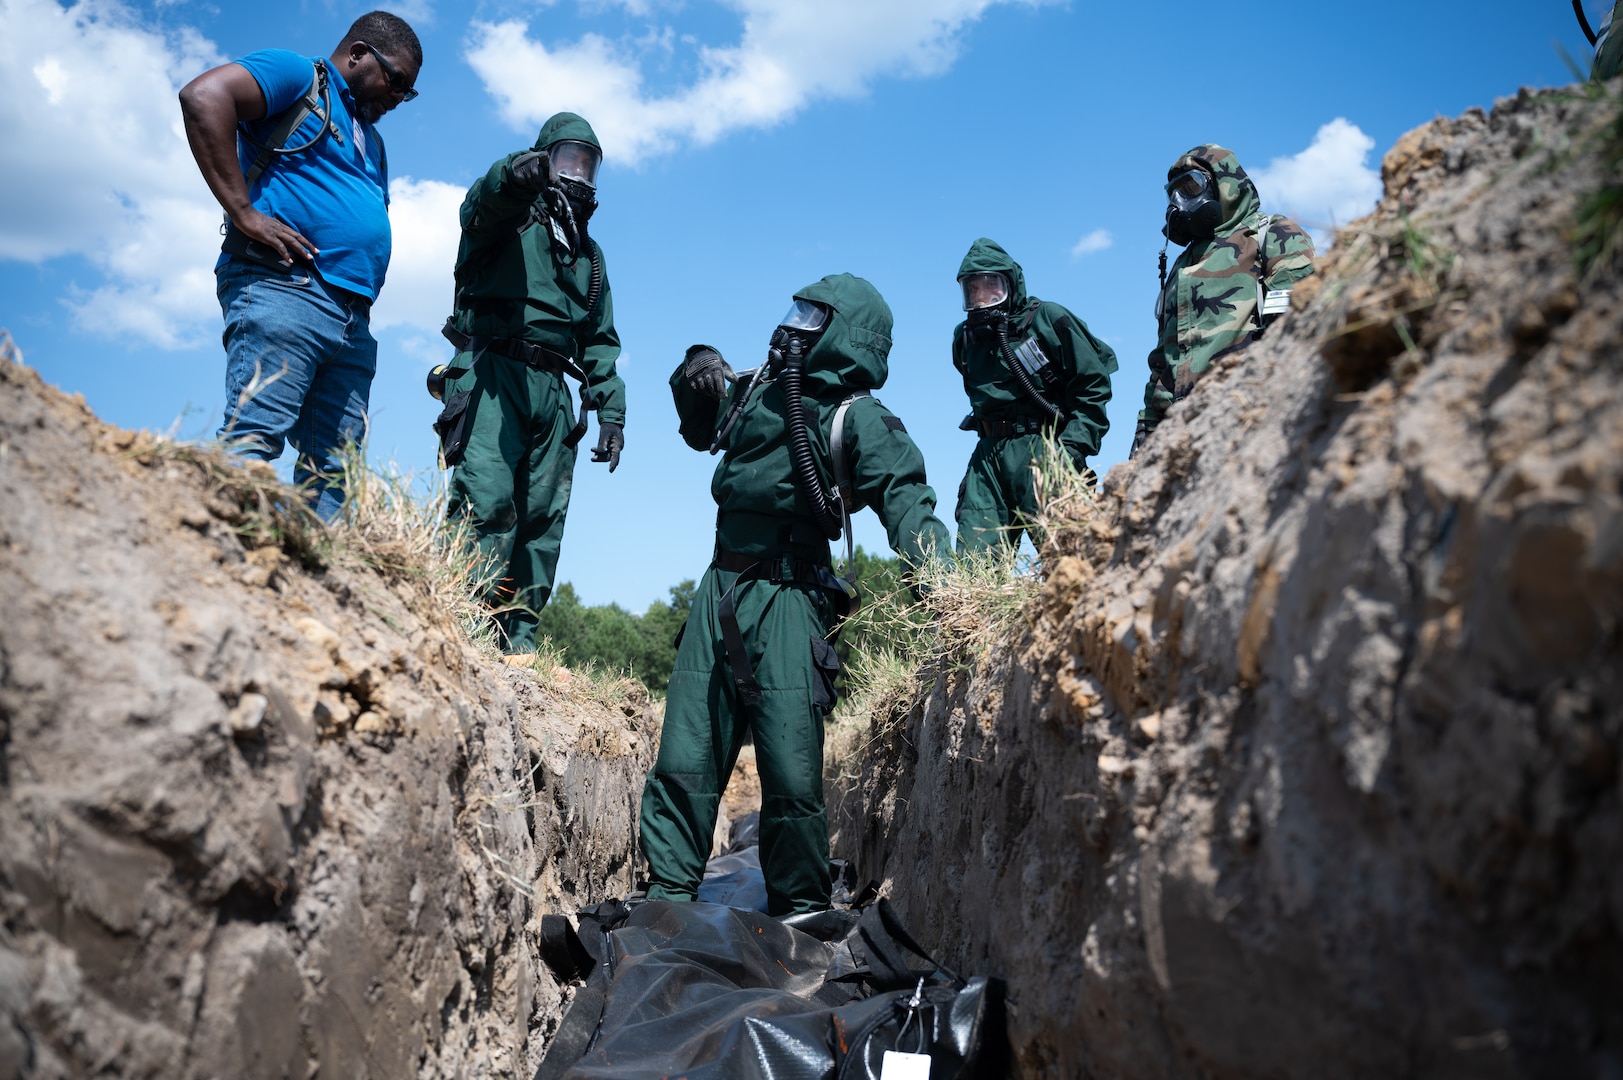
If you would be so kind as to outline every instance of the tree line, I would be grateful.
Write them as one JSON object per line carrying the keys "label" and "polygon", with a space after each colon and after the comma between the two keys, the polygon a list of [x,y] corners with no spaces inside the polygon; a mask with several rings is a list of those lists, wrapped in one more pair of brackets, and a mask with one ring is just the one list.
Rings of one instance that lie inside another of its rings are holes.
{"label": "tree line", "polygon": [[[560,584],[539,616],[538,634],[546,636],[571,668],[594,664],[606,670],[628,674],[640,680],[654,694],[664,696],[674,666],[676,636],[690,613],[698,583],[690,578],[669,589],[669,599],[656,601],[638,615],[616,604],[585,605],[570,582]],[[856,580],[865,605],[890,602],[903,588],[900,560],[870,555],[857,546],[849,573]],[[866,620],[858,620],[842,631],[837,646],[843,663],[876,632]]]}

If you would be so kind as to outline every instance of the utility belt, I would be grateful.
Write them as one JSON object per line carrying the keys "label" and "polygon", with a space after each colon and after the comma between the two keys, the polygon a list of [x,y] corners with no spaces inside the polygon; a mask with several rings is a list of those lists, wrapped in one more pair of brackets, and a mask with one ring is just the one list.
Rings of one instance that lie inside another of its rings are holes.
{"label": "utility belt", "polygon": [[[539,344],[518,339],[464,334],[455,328],[452,319],[448,319],[442,329],[442,335],[460,352],[471,352],[474,358],[469,367],[461,368],[444,365],[436,367],[429,377],[429,392],[437,398],[443,397],[443,386],[468,372],[481,355],[490,353],[520,362],[535,370],[572,377],[579,382],[580,409],[577,422],[562,441],[566,448],[576,448],[588,430],[589,397],[586,372],[574,359],[558,351]],[[437,432],[445,422],[449,429],[450,423],[442,414],[442,420],[435,425]],[[442,449],[447,434],[442,431]],[[454,464],[446,454],[447,464]],[[436,382],[441,389],[435,392]]]}
{"label": "utility belt", "polygon": [[[534,369],[567,375],[585,384],[586,374],[573,358],[558,351],[536,343],[514,338],[502,338],[463,334],[454,327],[450,319],[442,329],[442,334],[458,351],[488,352],[516,360]],[[447,374],[451,379],[465,373],[465,369],[448,369]]]}
{"label": "utility belt", "polygon": [[827,558],[821,561],[798,558],[791,554],[753,556],[730,551],[718,544],[711,564],[717,568],[740,575],[723,594],[718,605],[718,618],[733,682],[741,700],[748,708],[760,704],[762,692],[749,659],[736,611],[735,594],[740,586],[752,581],[817,588],[827,596],[836,613],[836,631],[830,638],[830,647],[837,634],[838,623],[855,612],[860,603],[860,596],[852,582],[835,575]]}
{"label": "utility belt", "polygon": [[972,414],[965,417],[959,426],[960,430],[977,432],[981,437],[996,439],[1004,439],[1033,434],[1040,434],[1055,426],[1055,421],[1037,418],[1010,420],[996,420],[982,419]]}
{"label": "utility belt", "polygon": [[775,584],[821,585],[820,574],[832,573],[830,563],[798,558],[789,554],[773,556],[753,556],[718,548],[712,562],[718,569],[739,574],[750,574],[752,578],[768,581]]}

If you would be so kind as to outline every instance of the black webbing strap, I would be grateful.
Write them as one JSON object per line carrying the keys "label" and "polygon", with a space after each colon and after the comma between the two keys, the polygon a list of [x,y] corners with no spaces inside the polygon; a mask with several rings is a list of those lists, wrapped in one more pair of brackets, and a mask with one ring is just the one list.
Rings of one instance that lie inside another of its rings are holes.
{"label": "black webbing strap", "polygon": [[540,950],[542,960],[551,971],[561,979],[570,980],[587,977],[598,961],[585,946],[567,916],[555,914],[544,914],[541,923]]}
{"label": "black webbing strap", "polygon": [[[260,142],[247,133],[247,129],[239,124],[239,133],[250,143],[260,150],[244,177],[249,190],[278,156],[286,156],[311,149],[331,132],[342,141],[343,137],[331,120],[330,107],[329,76],[324,61],[313,61],[314,69],[311,86],[300,100],[285,110],[280,121],[265,142]],[[292,150],[284,149],[292,134],[310,115],[316,115],[321,123],[319,133],[308,142]]]}
{"label": "black webbing strap", "polygon": [[761,688],[749,659],[738,621],[734,596],[739,586],[755,577],[756,564],[741,572],[732,585],[723,593],[718,606],[718,614],[723,641],[733,682],[741,702],[751,708],[758,706],[762,698]]}
{"label": "black webbing strap", "polygon": [[533,1080],[558,1080],[591,1050],[601,1029],[615,967],[611,931],[623,923],[631,909],[623,901],[608,901],[583,909],[578,916],[581,932],[577,935],[566,916],[544,915],[542,926],[542,956],[551,971],[566,981],[585,975],[586,980],[574,998],[557,1031],[550,1040]]}
{"label": "black webbing strap", "polygon": [[[957,977],[929,956],[907,932],[887,900],[881,899],[864,912],[858,924],[857,932],[869,970],[869,980],[876,989],[883,991],[913,988],[921,977],[928,977],[939,971],[955,981]],[[929,964],[927,969],[913,969],[908,962],[909,952]]]}
{"label": "black webbing strap", "polygon": [[585,983],[576,994],[558,1029],[549,1041],[542,1061],[534,1075],[534,1080],[558,1080],[590,1050],[600,1029],[606,1008],[611,981],[608,965],[602,964],[595,967]]}
{"label": "black webbing strap", "polygon": [[998,420],[986,420],[970,416],[971,428],[984,437],[996,439],[1003,439],[1039,433],[1054,425],[1056,421],[1035,419],[1010,421]]}
{"label": "black webbing strap", "polygon": [[[539,344],[518,339],[466,335],[455,328],[454,319],[448,318],[442,329],[442,334],[458,351],[472,351],[477,356],[487,351],[523,363],[533,369],[572,377],[580,383],[579,394],[581,405],[577,422],[563,441],[564,447],[573,449],[587,433],[590,407],[586,372],[568,356]],[[471,369],[454,367],[445,369],[444,374],[448,382],[458,378]]]}

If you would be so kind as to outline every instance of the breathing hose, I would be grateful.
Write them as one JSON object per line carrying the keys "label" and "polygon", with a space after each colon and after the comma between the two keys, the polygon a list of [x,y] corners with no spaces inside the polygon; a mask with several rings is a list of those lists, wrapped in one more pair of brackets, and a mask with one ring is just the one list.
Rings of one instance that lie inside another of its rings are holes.
{"label": "breathing hose", "polygon": [[817,473],[815,457],[811,447],[801,389],[805,356],[799,337],[790,336],[786,349],[780,353],[784,362],[783,379],[786,407],[786,422],[789,428],[791,457],[795,484],[808,503],[818,526],[831,542],[841,537],[843,516],[837,492],[831,500]]}
{"label": "breathing hose", "polygon": [[1007,319],[999,319],[996,325],[996,333],[1000,351],[1021,389],[1031,400],[1048,413],[1051,419],[1058,421],[1062,419],[1062,413],[1043,396],[1032,381],[1024,366],[1015,355],[1007,333]]}

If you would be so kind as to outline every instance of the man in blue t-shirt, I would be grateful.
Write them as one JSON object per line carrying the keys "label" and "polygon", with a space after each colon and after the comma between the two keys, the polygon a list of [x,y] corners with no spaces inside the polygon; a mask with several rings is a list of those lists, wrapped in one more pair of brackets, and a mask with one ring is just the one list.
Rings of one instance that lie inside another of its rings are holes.
{"label": "man in blue t-shirt", "polygon": [[334,518],[343,503],[343,449],[364,439],[370,386],[376,370],[376,343],[369,331],[370,307],[383,283],[391,251],[386,154],[375,125],[386,112],[418,95],[413,86],[423,61],[419,40],[407,23],[392,14],[376,11],[358,18],[329,58],[310,58],[285,50],[262,50],[205,72],[179,92],[185,128],[195,160],[230,222],[215,273],[225,326],[227,404],[220,434],[248,456],[275,461],[290,441],[296,451],[295,480],[307,487],[317,513],[326,521]]}

